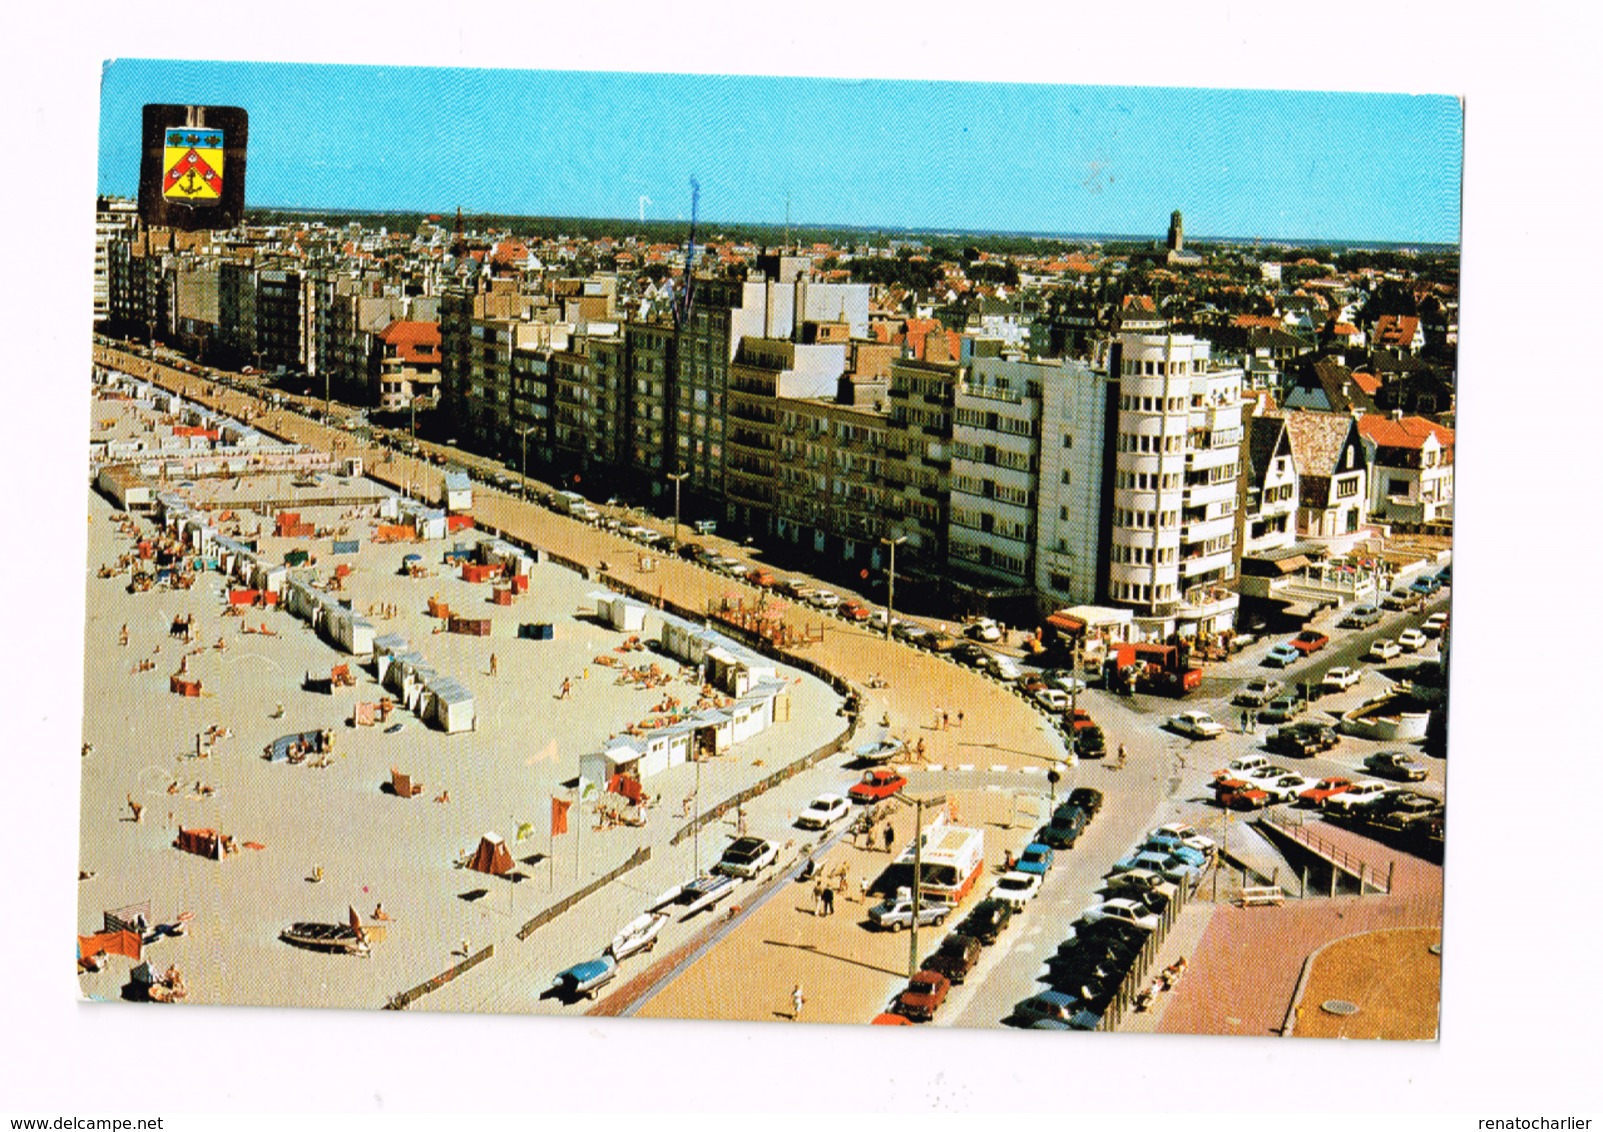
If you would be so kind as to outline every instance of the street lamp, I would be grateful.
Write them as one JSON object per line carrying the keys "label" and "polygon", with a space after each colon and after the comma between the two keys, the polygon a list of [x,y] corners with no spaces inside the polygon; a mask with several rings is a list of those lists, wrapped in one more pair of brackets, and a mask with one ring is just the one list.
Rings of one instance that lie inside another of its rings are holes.
{"label": "street lamp", "polygon": [[907,541],[907,537],[903,535],[893,539],[881,537],[879,541],[889,547],[888,587],[887,592],[885,633],[886,640],[891,640],[892,610],[894,591],[894,578],[895,554],[896,546]]}
{"label": "street lamp", "polygon": [[682,481],[687,477],[689,473],[667,473],[667,478],[674,482],[675,487],[674,516],[672,544],[673,551],[677,556],[679,539],[681,488]]}
{"label": "street lamp", "polygon": [[919,918],[921,907],[922,877],[922,813],[925,806],[938,807],[946,804],[946,796],[940,795],[924,798],[910,798],[904,792],[891,795],[892,800],[915,808],[915,827],[913,835],[914,858],[913,862],[912,907],[908,972],[909,980],[917,975],[919,958],[918,939]]}

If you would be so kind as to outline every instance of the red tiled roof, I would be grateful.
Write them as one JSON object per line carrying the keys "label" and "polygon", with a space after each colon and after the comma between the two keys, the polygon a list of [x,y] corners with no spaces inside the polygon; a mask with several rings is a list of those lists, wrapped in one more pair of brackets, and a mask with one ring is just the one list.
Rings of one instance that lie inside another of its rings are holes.
{"label": "red tiled roof", "polygon": [[1358,420],[1359,433],[1366,439],[1380,447],[1393,448],[1420,448],[1433,435],[1442,449],[1452,449],[1455,431],[1418,416],[1403,417],[1399,420],[1374,414],[1366,414]]}
{"label": "red tiled roof", "polygon": [[1375,342],[1376,346],[1395,345],[1407,345],[1413,342],[1417,333],[1419,321],[1417,317],[1410,316],[1382,315],[1378,321],[1375,333]]}
{"label": "red tiled roof", "polygon": [[397,357],[406,362],[425,363],[439,363],[441,336],[439,323],[402,320],[391,321],[378,336],[387,345],[395,348]]}
{"label": "red tiled roof", "polygon": [[1283,327],[1282,321],[1279,317],[1272,315],[1238,314],[1231,320],[1234,327],[1276,329]]}
{"label": "red tiled roof", "polygon": [[1382,383],[1378,376],[1368,373],[1355,371],[1351,375],[1351,379],[1359,388],[1372,397],[1380,388]]}

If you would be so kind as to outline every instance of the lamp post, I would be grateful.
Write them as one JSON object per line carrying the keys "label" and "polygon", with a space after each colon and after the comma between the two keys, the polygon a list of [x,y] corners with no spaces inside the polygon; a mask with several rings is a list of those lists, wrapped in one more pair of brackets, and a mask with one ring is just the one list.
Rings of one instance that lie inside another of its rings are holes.
{"label": "lamp post", "polygon": [[913,832],[914,870],[912,889],[912,911],[910,929],[910,945],[907,977],[912,978],[917,975],[919,954],[918,943],[919,918],[921,907],[922,877],[922,811],[926,806],[935,807],[945,805],[946,799],[943,794],[924,798],[909,798],[903,793],[890,795],[895,800],[904,805],[915,807],[915,828]]}
{"label": "lamp post", "polygon": [[668,473],[666,477],[674,483],[674,517],[672,541],[673,552],[677,555],[679,542],[680,508],[681,496],[681,484],[689,473]]}
{"label": "lamp post", "polygon": [[887,594],[885,635],[886,641],[891,639],[892,609],[894,595],[895,557],[896,546],[907,541],[906,535],[890,538],[881,537],[880,542],[889,546],[888,584]]}

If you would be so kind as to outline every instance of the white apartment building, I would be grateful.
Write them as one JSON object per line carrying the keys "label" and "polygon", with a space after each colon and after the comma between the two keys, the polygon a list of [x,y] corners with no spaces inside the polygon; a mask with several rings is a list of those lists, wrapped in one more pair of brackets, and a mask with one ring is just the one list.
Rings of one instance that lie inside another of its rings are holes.
{"label": "white apartment building", "polygon": [[1214,365],[1208,343],[1188,335],[1123,334],[1110,353],[1110,371],[1119,384],[1107,586],[1109,600],[1133,609],[1137,629],[1149,638],[1231,628],[1240,597],[1223,585],[1235,576],[1238,554],[1236,513],[1242,456],[1242,369]]}

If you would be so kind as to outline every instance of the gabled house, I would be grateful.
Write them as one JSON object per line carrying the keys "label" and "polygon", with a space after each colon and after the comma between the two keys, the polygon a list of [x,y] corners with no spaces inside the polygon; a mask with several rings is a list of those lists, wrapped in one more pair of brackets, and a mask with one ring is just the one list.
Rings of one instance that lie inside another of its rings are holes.
{"label": "gabled house", "polygon": [[1247,556],[1292,545],[1296,540],[1296,522],[1298,506],[1298,474],[1284,418],[1280,416],[1254,416],[1252,420],[1248,441],[1248,457],[1243,555]]}
{"label": "gabled house", "polygon": [[1341,363],[1327,358],[1298,364],[1287,379],[1283,402],[1286,408],[1326,413],[1349,413],[1358,414],[1373,411],[1375,407],[1371,394],[1376,385],[1373,379],[1365,380]]}
{"label": "gabled house", "polygon": [[1372,414],[1359,419],[1357,426],[1370,466],[1370,509],[1372,517],[1379,521],[1418,526],[1451,517],[1453,493],[1454,431],[1420,416],[1404,416],[1399,410],[1388,415]]}
{"label": "gabled house", "polygon": [[1292,410],[1284,414],[1287,436],[1298,477],[1297,532],[1301,538],[1319,542],[1351,544],[1368,520],[1367,457],[1358,432],[1356,421],[1350,414]]}
{"label": "gabled house", "polygon": [[1372,342],[1374,350],[1405,353],[1417,356],[1425,347],[1425,336],[1419,317],[1387,314],[1380,316],[1375,326]]}

